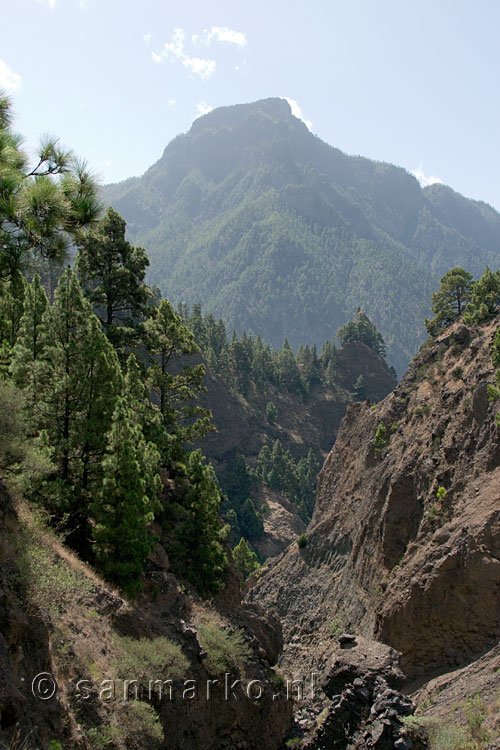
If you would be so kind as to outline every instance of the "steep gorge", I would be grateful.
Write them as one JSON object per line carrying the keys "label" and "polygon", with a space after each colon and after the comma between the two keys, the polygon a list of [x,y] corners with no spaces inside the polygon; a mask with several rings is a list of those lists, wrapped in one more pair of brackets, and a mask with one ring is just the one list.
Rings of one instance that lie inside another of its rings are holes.
{"label": "steep gorge", "polygon": [[[499,323],[498,319],[479,328],[467,328],[458,321],[439,338],[423,348],[394,392],[374,407],[359,402],[349,406],[335,444],[320,473],[316,507],[307,533],[307,545],[301,549],[295,544],[269,563],[247,597],[260,602],[278,614],[284,626],[285,647],[280,666],[291,675],[315,670],[324,675],[337,648],[337,633],[343,630],[386,643],[401,653],[401,667],[415,687],[429,682],[434,676],[472,665],[464,674],[475,675],[468,685],[460,672],[437,683],[448,688],[447,711],[461,697],[474,695],[499,664],[495,649],[500,636],[500,439],[496,416],[498,404],[488,387],[496,382],[491,360],[491,345]],[[500,679],[497,673],[483,696],[494,709]]]}

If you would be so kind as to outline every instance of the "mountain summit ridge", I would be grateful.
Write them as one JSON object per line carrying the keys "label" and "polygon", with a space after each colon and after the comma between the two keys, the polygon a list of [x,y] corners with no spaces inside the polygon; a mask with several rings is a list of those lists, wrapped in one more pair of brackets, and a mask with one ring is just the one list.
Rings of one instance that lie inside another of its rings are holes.
{"label": "mountain summit ridge", "polygon": [[141,177],[104,187],[103,197],[127,219],[130,239],[147,247],[151,261],[149,279],[175,302],[200,302],[205,310],[223,318],[228,327],[260,334],[276,347],[287,337],[293,348],[304,342],[320,344],[334,335],[360,304],[377,324],[387,342],[389,360],[401,373],[425,336],[422,321],[429,312],[429,298],[439,279],[451,266],[461,265],[479,276],[487,264],[498,267],[500,255],[500,214],[483,202],[468,200],[442,183],[422,188],[416,178],[403,168],[357,156],[349,156],[311,133],[303,122],[292,115],[288,101],[271,97],[257,102],[218,108],[196,120],[189,131],[171,140],[160,159]]}

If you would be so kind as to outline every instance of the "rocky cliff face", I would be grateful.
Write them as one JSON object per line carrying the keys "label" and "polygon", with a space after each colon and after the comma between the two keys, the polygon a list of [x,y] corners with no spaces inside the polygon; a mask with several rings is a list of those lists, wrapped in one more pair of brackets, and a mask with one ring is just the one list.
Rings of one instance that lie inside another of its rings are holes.
{"label": "rocky cliff face", "polygon": [[488,386],[496,381],[489,354],[499,320],[481,328],[468,330],[458,322],[435,343],[422,350],[395,391],[374,408],[363,402],[350,405],[333,448],[321,470],[314,516],[307,531],[307,546],[300,550],[296,543],[269,564],[248,596],[273,608],[283,621],[286,644],[282,666],[294,673],[314,668],[323,672],[341,628],[384,642],[401,653],[401,666],[409,677],[425,681],[435,674],[467,665],[496,644],[500,635],[500,433],[496,418],[499,403],[488,399]]}

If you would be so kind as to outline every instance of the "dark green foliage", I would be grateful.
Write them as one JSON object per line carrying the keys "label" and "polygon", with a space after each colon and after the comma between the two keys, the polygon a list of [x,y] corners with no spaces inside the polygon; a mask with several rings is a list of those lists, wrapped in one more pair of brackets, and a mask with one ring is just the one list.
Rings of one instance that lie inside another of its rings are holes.
{"label": "dark green foliage", "polygon": [[324,374],[323,378],[325,383],[328,387],[334,387],[335,383],[336,372],[337,350],[333,342],[326,340],[323,344],[320,358]]}
{"label": "dark green foliage", "polygon": [[267,445],[263,446],[259,454],[255,476],[269,486],[272,490],[282,493],[292,502],[296,504],[302,517],[306,522],[310,518],[314,505],[317,473],[319,469],[319,463],[314,456],[313,451],[309,451],[308,455],[298,461],[294,460],[289,451],[283,449],[281,442],[277,439],[271,451]]}
{"label": "dark green foliage", "polygon": [[144,563],[151,548],[151,542],[147,529],[153,520],[161,485],[159,470],[160,456],[153,444],[145,441],[133,407],[133,397],[119,397],[113,416],[112,426],[107,438],[107,453],[102,465],[104,474],[101,491],[91,508],[96,522],[95,534],[96,546],[95,554],[98,565],[108,579],[117,583],[129,594],[134,594],[141,590],[141,577]]}
{"label": "dark green foliage", "polygon": [[168,432],[174,432],[180,442],[189,442],[201,437],[212,428],[210,411],[199,406],[194,401],[200,392],[206,390],[202,383],[205,373],[205,368],[203,364],[192,365],[188,358],[199,351],[192,333],[175,311],[168,300],[162,300],[158,308],[153,309],[149,318],[144,325],[144,343],[151,359],[148,375],[157,398],[164,425]]}
{"label": "dark green foliage", "polygon": [[432,310],[435,316],[432,320],[425,320],[426,329],[431,336],[436,336],[442,328],[446,327],[459,317],[464,311],[471,298],[472,292],[472,274],[459,267],[456,267],[447,272],[441,279],[439,290],[432,294]]}
{"label": "dark green foliage", "polygon": [[479,280],[473,283],[471,299],[464,314],[464,323],[468,324],[473,323],[477,324],[488,320],[492,318],[497,314],[500,303],[500,271],[492,271],[487,267]]}
{"label": "dark green foliage", "polygon": [[496,333],[493,343],[492,348],[492,353],[491,357],[493,365],[497,368],[500,368],[500,327]]}
{"label": "dark green foliage", "polygon": [[125,238],[126,221],[110,207],[99,224],[80,239],[76,264],[77,272],[85,292],[105,330],[107,336],[116,348],[132,342],[134,334],[134,323],[148,313],[148,302],[151,292],[144,282],[145,271],[149,263],[145,251],[141,248],[132,246]]}
{"label": "dark green foliage", "polygon": [[256,508],[251,496],[254,479],[248,469],[244,456],[239,454],[230,460],[224,472],[222,485],[226,497],[222,509],[223,516],[231,527],[231,537],[234,543],[242,535],[246,538],[255,539],[261,536],[263,532],[263,521],[261,515]]}
{"label": "dark green foliage", "polygon": [[229,496],[231,500],[241,503],[250,495],[253,481],[247,467],[245,459],[242,454],[238,454],[228,462],[228,466],[224,474],[224,481],[223,488],[225,493]]}
{"label": "dark green foliage", "polygon": [[21,150],[21,138],[11,130],[10,101],[0,94],[0,229],[0,278],[10,278],[22,271],[36,258],[61,258],[84,226],[89,226],[96,220],[101,209],[96,182],[82,162],[78,162],[71,153],[61,148],[56,138],[44,137],[35,156],[34,164],[30,165],[27,155]]}
{"label": "dark green foliage", "polygon": [[24,308],[24,302],[25,280],[19,272],[13,272],[9,280],[3,281],[0,278],[0,377],[6,376],[11,361],[12,349],[16,341]]}
{"label": "dark green foliage", "polygon": [[[37,360],[33,364],[26,390],[31,407],[28,416],[30,427],[33,431],[43,433],[52,449],[58,480],[46,488],[47,502],[60,512],[69,513],[71,524],[84,535],[87,522],[87,508],[92,487],[101,480],[101,465],[116,398],[122,385],[121,373],[115,352],[102,332],[99,322],[93,314],[73,272],[68,268],[61,277],[56,292],[53,306],[46,309],[42,318],[42,332]],[[23,352],[23,346],[31,346],[29,341],[20,339],[16,354],[16,362],[30,355],[31,349]]]}
{"label": "dark green foliage", "polygon": [[337,336],[343,345],[348,342],[359,342],[363,343],[381,356],[385,356],[386,352],[385,344],[381,334],[370,320],[365,312],[358,308],[355,318],[337,331]]}
{"label": "dark green foliage", "polygon": [[221,526],[218,517],[218,513],[221,497],[213,466],[205,464],[201,451],[194,451],[189,454],[186,472],[188,487],[182,502],[185,512],[185,516],[175,531],[175,543],[171,544],[170,554],[174,569],[193,583],[202,595],[207,596],[219,589],[227,561],[220,539]]}
{"label": "dark green foliage", "polygon": [[387,432],[386,428],[383,422],[380,422],[377,428],[374,438],[373,442],[375,453],[378,457],[388,443]]}
{"label": "dark green foliage", "polygon": [[271,424],[275,424],[278,414],[277,408],[273,402],[268,402],[266,405],[266,412],[265,410],[267,420]]}
{"label": "dark green foliage", "polygon": [[252,499],[247,498],[240,507],[238,517],[239,525],[242,533],[246,538],[253,539],[259,538],[263,532],[263,520],[261,514],[258,512]]}
{"label": "dark green foliage", "polygon": [[[12,355],[11,371],[15,382],[19,386],[24,387],[28,386],[34,364],[39,358],[47,339],[46,320],[44,324],[44,314],[48,306],[48,302],[45,291],[41,285],[39,276],[35,275],[32,284],[27,285],[24,293],[23,314],[19,325],[19,329]],[[36,393],[32,393],[33,398],[36,398]]]}
{"label": "dark green foliage", "polygon": [[245,539],[241,536],[239,543],[233,548],[233,558],[237,568],[244,580],[256,570],[259,568],[259,564],[256,553],[252,549]]}
{"label": "dark green foliage", "polygon": [[493,365],[496,369],[496,378],[498,387],[500,388],[500,326],[497,331],[492,345],[491,360]]}
{"label": "dark green foliage", "polygon": [[307,545],[308,541],[307,537],[305,533],[302,533],[297,539],[297,543],[299,547],[299,548],[304,549]]}
{"label": "dark green foliage", "polygon": [[354,385],[353,390],[353,396],[354,400],[359,401],[364,401],[367,397],[365,383],[364,379],[361,374],[357,379]]}
{"label": "dark green foliage", "polygon": [[295,393],[305,399],[313,386],[322,382],[328,387],[335,387],[336,363],[336,346],[330,341],[324,341],[321,354],[319,357],[315,346],[301,345],[295,356],[286,338],[281,349],[273,349],[262,341],[261,336],[252,337],[243,332],[239,340],[234,330],[229,343],[223,321],[216,323],[212,313],[202,317],[201,306],[196,304],[190,314],[188,305],[180,305],[180,313],[189,325],[209,367],[221,374],[232,389],[248,398],[252,386],[257,392],[265,393],[274,387],[285,393]]}
{"label": "dark green foliage", "polygon": [[15,387],[13,383],[0,380],[0,481],[15,477],[16,481],[22,490],[30,486],[53,468],[48,457],[47,452],[37,446],[28,437],[25,423],[23,419],[24,397],[22,392]]}

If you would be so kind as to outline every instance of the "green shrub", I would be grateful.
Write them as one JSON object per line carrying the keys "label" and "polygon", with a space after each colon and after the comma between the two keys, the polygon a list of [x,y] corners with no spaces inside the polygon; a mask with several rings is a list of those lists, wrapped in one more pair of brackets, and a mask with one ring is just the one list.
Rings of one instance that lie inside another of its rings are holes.
{"label": "green shrub", "polygon": [[164,735],[162,727],[160,723],[158,715],[153,707],[149,704],[142,701],[133,701],[126,704],[125,716],[121,718],[123,723],[126,736],[126,747],[135,747],[148,748],[148,750],[156,750],[163,741]]}
{"label": "green shrub", "polygon": [[385,426],[383,422],[380,422],[377,428],[374,438],[373,443],[375,451],[375,454],[377,457],[387,444],[387,431]]}
{"label": "green shrub", "polygon": [[300,549],[307,547],[308,540],[307,537],[305,533],[302,533],[297,539],[297,543]]}
{"label": "green shrub", "polygon": [[146,638],[136,639],[129,637],[118,636],[115,641],[120,654],[115,661],[115,666],[120,678],[128,680],[136,680],[143,685],[147,685],[150,680],[161,679],[178,679],[184,676],[189,666],[189,662],[182,652],[181,647],[166,637],[151,639]]}
{"label": "green shrub", "polygon": [[95,727],[86,730],[85,735],[90,750],[105,750],[113,743],[119,741],[121,733],[117,727],[105,726]]}
{"label": "green shrub", "polygon": [[164,733],[157,714],[155,710],[151,705],[144,702],[135,700],[126,703],[113,715],[111,724],[87,729],[85,734],[89,750],[107,750],[111,747],[121,750],[133,748],[148,748],[148,750],[158,750],[164,739]]}
{"label": "green shrub", "polygon": [[439,519],[440,515],[440,511],[437,505],[433,504],[428,510],[426,513],[426,518],[431,521],[436,521]]}
{"label": "green shrub", "polygon": [[342,624],[339,620],[338,618],[333,618],[335,619],[332,619],[329,626],[330,632],[334,638],[336,638],[343,632],[343,628]]}
{"label": "green shrub", "polygon": [[431,737],[431,746],[433,750],[464,750],[468,746],[466,734],[465,730],[460,726],[443,725],[432,730],[429,733]]}
{"label": "green shrub", "polygon": [[487,384],[487,393],[489,401],[493,403],[497,401],[500,397],[500,390],[495,386],[491,384]]}
{"label": "green shrub", "polygon": [[482,727],[487,715],[482,697],[478,694],[468,698],[464,703],[464,711],[467,721],[467,730],[472,741],[481,744],[486,744],[489,740],[488,732]]}
{"label": "green shrub", "polygon": [[281,673],[275,669],[270,672],[269,678],[272,685],[276,690],[281,691],[286,687],[286,683],[285,679]]}
{"label": "green shrub", "polygon": [[440,486],[437,491],[436,494],[436,498],[441,502],[445,499],[447,495],[447,491],[444,487]]}
{"label": "green shrub", "polygon": [[462,366],[456,366],[452,371],[452,376],[456,379],[461,379],[463,375],[463,371],[464,371]]}
{"label": "green shrub", "polygon": [[217,622],[203,622],[198,629],[198,639],[201,646],[207,653],[206,666],[209,672],[215,675],[230,671],[234,668],[241,668],[250,659],[252,651],[250,646],[245,640],[241,628],[231,632],[223,628]]}

